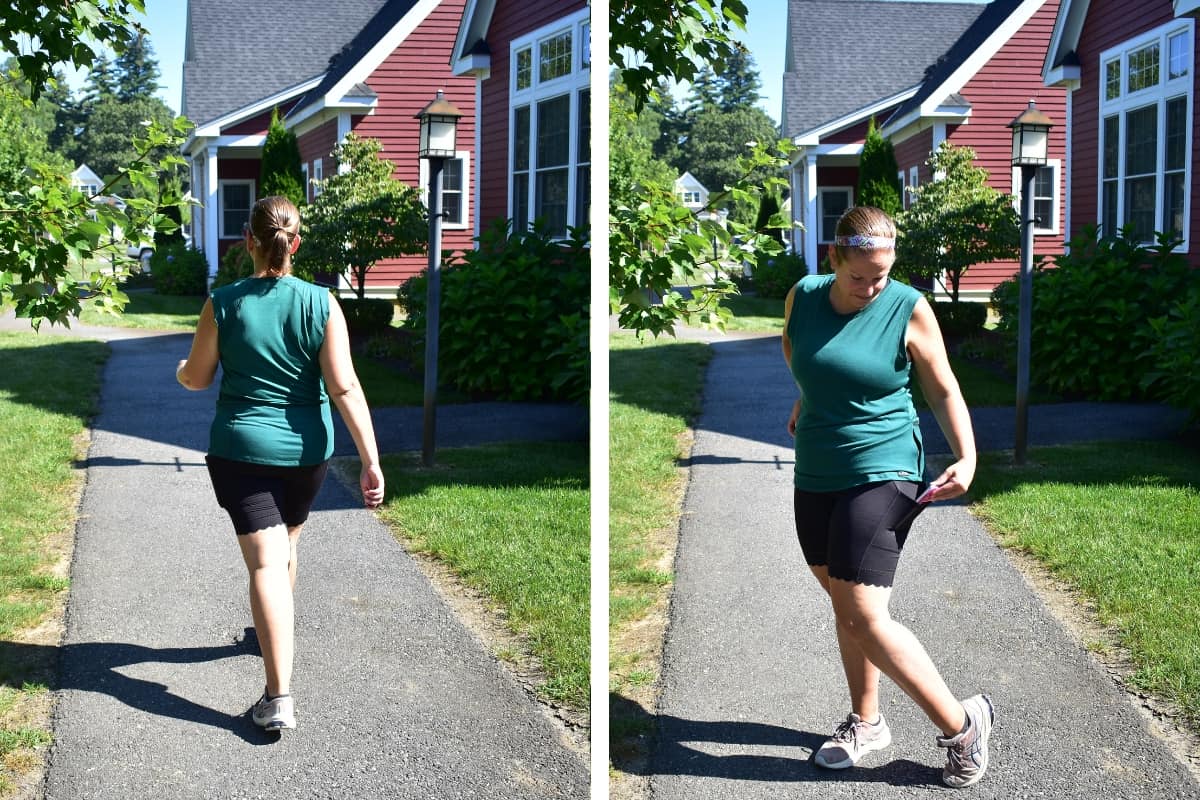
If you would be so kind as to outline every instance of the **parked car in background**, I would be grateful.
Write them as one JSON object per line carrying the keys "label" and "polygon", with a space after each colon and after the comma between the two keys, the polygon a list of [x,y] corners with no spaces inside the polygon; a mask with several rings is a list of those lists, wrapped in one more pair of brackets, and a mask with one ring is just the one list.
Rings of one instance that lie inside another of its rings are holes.
{"label": "parked car in background", "polygon": [[[125,234],[120,226],[114,225],[111,232],[112,241],[124,241],[126,255],[139,265],[132,271],[146,273],[150,273],[150,260],[154,252],[154,242],[153,231],[143,231],[143,236],[136,239],[126,239]],[[126,204],[123,198],[113,195],[98,195],[91,198],[93,203],[110,205],[124,213]]]}

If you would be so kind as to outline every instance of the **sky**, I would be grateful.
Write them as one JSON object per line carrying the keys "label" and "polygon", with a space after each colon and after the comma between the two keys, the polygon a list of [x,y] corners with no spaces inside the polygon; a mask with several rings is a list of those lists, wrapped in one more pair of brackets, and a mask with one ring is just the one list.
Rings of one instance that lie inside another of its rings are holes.
{"label": "sky", "polygon": [[[146,0],[147,14],[139,19],[148,31],[150,40],[160,71],[158,96],[178,115],[181,108],[182,65],[186,28],[186,11],[187,3],[182,0]],[[65,69],[68,84],[74,89],[82,86],[86,79],[86,71],[76,71]]]}

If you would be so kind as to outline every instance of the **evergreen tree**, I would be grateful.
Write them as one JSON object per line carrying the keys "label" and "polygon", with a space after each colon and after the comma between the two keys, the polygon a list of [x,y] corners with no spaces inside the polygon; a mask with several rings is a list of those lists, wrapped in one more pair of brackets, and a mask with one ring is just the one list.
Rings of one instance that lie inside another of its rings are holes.
{"label": "evergreen tree", "polygon": [[697,75],[691,84],[684,112],[685,118],[692,119],[705,110],[721,106],[721,86],[717,77],[710,66],[705,65]]}
{"label": "evergreen tree", "polygon": [[[681,146],[678,172],[689,171],[712,193],[722,193],[726,187],[744,178],[738,163],[739,157],[745,154],[748,142],[774,142],[777,138],[775,124],[765,112],[756,107],[725,112],[714,105],[698,115],[694,120],[688,137]],[[756,202],[753,207],[741,208],[725,204],[737,220],[749,224],[753,222],[758,210]],[[765,176],[749,176],[752,182],[761,185]]]}
{"label": "evergreen tree", "polygon": [[80,104],[87,114],[92,107],[104,98],[116,95],[119,85],[119,74],[116,64],[102,51],[96,57],[90,67],[83,94]]}
{"label": "evergreen tree", "polygon": [[160,72],[151,43],[144,34],[138,33],[130,37],[123,52],[116,59],[115,64],[116,80],[115,93],[121,101],[128,102],[136,98],[153,97],[159,88],[158,80]]}
{"label": "evergreen tree", "polygon": [[727,60],[725,68],[717,79],[720,107],[727,112],[739,109],[753,108],[757,106],[762,85],[753,57],[748,51],[739,49],[734,52]]}
{"label": "evergreen tree", "polygon": [[[120,167],[134,160],[135,154],[131,133],[142,130],[142,122],[151,119],[164,126],[171,125],[175,115],[158,97],[142,97],[129,102],[122,102],[113,95],[108,95],[90,108],[84,129],[74,140],[70,158],[77,164],[87,164],[98,176],[107,181],[116,175]],[[114,192],[123,196],[141,196],[126,185],[114,187]],[[155,158],[162,158],[167,153],[155,151]]]}
{"label": "evergreen tree", "polygon": [[297,140],[294,132],[285,128],[279,117],[278,107],[273,112],[267,136],[263,147],[259,185],[261,196],[283,195],[299,207],[307,202],[307,187],[305,186]]}
{"label": "evergreen tree", "polygon": [[856,204],[861,205],[878,207],[893,217],[903,210],[897,164],[892,144],[882,136],[876,127],[874,117],[871,117],[860,161]]}

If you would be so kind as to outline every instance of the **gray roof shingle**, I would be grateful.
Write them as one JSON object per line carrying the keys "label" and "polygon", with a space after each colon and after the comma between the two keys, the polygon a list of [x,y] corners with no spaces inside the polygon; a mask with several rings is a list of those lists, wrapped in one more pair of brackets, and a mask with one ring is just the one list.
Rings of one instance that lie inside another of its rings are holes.
{"label": "gray roof shingle", "polygon": [[976,18],[988,7],[980,3],[894,2],[887,0],[789,0],[788,36],[783,87],[784,136],[793,137],[918,85]]}
{"label": "gray roof shingle", "polygon": [[342,51],[390,0],[259,0],[251,4],[240,0],[188,0],[187,35],[184,58],[182,112],[198,126],[324,74],[329,69],[330,59]]}

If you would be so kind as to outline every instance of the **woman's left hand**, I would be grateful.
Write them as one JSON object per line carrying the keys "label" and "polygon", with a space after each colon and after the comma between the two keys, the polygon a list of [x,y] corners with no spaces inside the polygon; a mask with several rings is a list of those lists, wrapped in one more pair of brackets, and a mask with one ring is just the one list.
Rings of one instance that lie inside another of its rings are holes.
{"label": "woman's left hand", "polygon": [[975,458],[959,459],[951,465],[931,483],[934,493],[929,502],[949,500],[964,495],[969,488],[974,476],[976,465]]}

